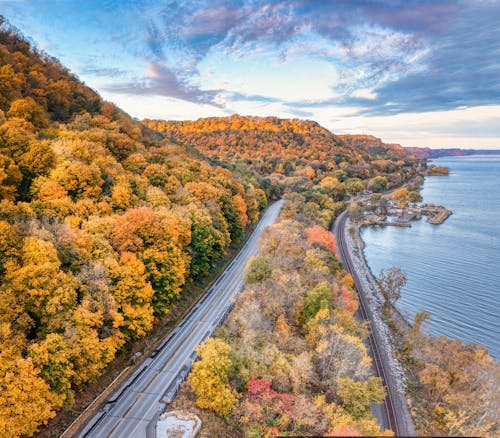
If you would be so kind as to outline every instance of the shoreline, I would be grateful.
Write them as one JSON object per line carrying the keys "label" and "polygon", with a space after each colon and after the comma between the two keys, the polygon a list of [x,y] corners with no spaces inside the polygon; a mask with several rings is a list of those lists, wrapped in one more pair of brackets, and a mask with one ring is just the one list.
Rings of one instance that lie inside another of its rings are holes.
{"label": "shoreline", "polygon": [[410,412],[411,402],[407,395],[407,387],[408,377],[407,372],[398,359],[397,343],[393,331],[389,325],[382,317],[382,308],[384,301],[376,286],[375,279],[366,262],[357,232],[359,225],[352,222],[345,210],[337,219],[333,227],[334,233],[342,243],[340,253],[341,261],[345,266],[349,266],[357,287],[360,301],[360,308],[364,307],[366,316],[364,318],[370,323],[372,340],[375,344],[376,350],[372,352],[378,359],[372,358],[380,362],[374,365],[378,375],[384,379],[387,392],[386,405],[386,414],[395,417],[395,429],[391,427],[397,434],[408,436],[415,436],[415,425]]}
{"label": "shoreline", "polygon": [[[361,236],[360,232],[363,227],[367,227],[376,226],[376,224],[362,224],[352,223],[349,219],[349,224],[355,231],[355,235],[353,239],[357,241],[353,244],[357,246],[356,250],[362,255],[357,254],[358,258],[362,259],[361,264],[367,272],[367,276],[370,280],[372,284],[372,288],[377,291],[379,298],[383,304],[383,300],[378,292],[377,287],[376,277],[368,263],[366,257],[364,250],[366,245],[364,241]],[[393,314],[392,316],[397,318],[396,322],[405,326],[409,329],[413,328],[413,324],[409,319],[409,315],[404,315],[395,305],[391,304],[391,311]]]}
{"label": "shoreline", "polygon": [[[394,334],[386,322],[382,317],[382,308],[385,301],[378,290],[376,279],[367,262],[364,253],[364,242],[360,236],[360,226],[349,218],[346,223],[346,230],[345,237],[351,259],[355,267],[363,288],[365,292],[368,305],[378,329],[382,336],[384,343],[384,347],[388,353],[388,356],[392,359],[390,365],[398,383],[398,391],[406,397],[406,372],[404,368],[395,357],[396,355]],[[411,324],[406,319],[399,310],[392,306],[398,317],[407,327],[411,328]],[[354,231],[354,237],[351,232],[352,228]]]}

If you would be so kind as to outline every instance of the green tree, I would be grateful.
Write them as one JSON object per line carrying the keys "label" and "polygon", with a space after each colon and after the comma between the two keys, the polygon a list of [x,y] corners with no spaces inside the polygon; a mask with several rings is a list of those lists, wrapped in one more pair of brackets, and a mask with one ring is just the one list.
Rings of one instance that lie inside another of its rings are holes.
{"label": "green tree", "polygon": [[341,200],[344,198],[346,191],[344,184],[340,183],[338,179],[333,177],[328,176],[322,179],[319,185],[321,189],[335,200]]}
{"label": "green tree", "polygon": [[369,180],[367,188],[372,191],[378,193],[382,192],[387,189],[388,180],[386,177],[380,176],[375,176],[375,177],[370,180]]}
{"label": "green tree", "polygon": [[363,182],[363,181],[358,178],[349,178],[344,182],[347,192],[352,194],[354,195],[363,191],[365,186]]}
{"label": "green tree", "polygon": [[267,257],[263,256],[252,256],[247,263],[247,267],[245,273],[245,278],[247,283],[250,284],[262,282],[271,276],[273,269]]}
{"label": "green tree", "polygon": [[191,242],[190,247],[192,252],[191,256],[190,277],[197,278],[206,274],[215,267],[215,261],[218,257],[222,256],[224,252],[224,248],[221,244],[218,233],[213,224],[211,216],[202,210],[197,209],[192,211],[191,217],[192,221],[191,228]]}
{"label": "green tree", "polygon": [[307,292],[305,297],[304,302],[303,308],[301,314],[301,322],[306,323],[310,320],[317,314],[319,310],[324,309],[331,309],[332,291],[327,282],[322,282]]}

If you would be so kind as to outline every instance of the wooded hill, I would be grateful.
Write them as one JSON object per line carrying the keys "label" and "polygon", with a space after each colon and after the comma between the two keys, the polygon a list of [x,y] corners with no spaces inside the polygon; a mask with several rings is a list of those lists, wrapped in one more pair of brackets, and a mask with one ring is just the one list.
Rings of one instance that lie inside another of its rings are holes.
{"label": "wooded hill", "polygon": [[247,117],[235,115],[229,117],[200,119],[195,121],[181,121],[143,120],[144,125],[161,133],[174,142],[192,146],[218,163],[232,163],[238,168],[250,168],[263,178],[265,188],[273,182],[285,186],[310,185],[318,183],[327,176],[333,177],[344,184],[349,180],[364,180],[364,186],[370,188],[375,177],[386,177],[385,186],[398,185],[414,173],[416,160],[397,145],[387,145],[374,137],[368,136],[337,136],[313,121],[290,120],[273,117]]}
{"label": "wooded hill", "polygon": [[267,206],[265,194],[249,179],[235,178],[228,170],[213,166],[184,148],[167,142],[100,97],[71,74],[53,58],[39,51],[0,19],[0,300],[0,436],[31,435],[60,409],[71,407],[75,390],[94,380],[125,346],[149,332],[156,321],[176,305],[184,284],[206,275],[226,252],[231,242],[239,240],[245,228],[258,219],[259,211]]}

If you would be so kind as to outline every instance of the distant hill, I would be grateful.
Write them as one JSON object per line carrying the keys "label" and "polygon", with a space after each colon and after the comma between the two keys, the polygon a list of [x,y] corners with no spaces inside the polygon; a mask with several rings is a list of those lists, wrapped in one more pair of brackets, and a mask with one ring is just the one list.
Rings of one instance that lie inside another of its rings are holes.
{"label": "distant hill", "polygon": [[456,156],[479,155],[493,155],[500,154],[500,150],[467,149],[454,148],[448,149],[443,148],[439,149],[435,149],[424,147],[405,147],[404,149],[410,154],[418,158],[436,158],[450,156]]}
{"label": "distant hill", "polygon": [[143,120],[146,126],[163,134],[173,142],[191,146],[218,163],[249,167],[262,177],[268,177],[286,184],[294,182],[315,183],[327,176],[335,177],[341,182],[354,178],[365,180],[379,176],[387,178],[390,186],[398,184],[413,171],[414,158],[409,156],[400,145],[387,145],[377,138],[369,136],[336,135],[312,121],[304,121],[296,119],[280,119],[276,117],[254,117],[235,115],[228,117],[213,117],[190,121]]}
{"label": "distant hill", "polygon": [[371,135],[356,135],[346,134],[337,136],[346,143],[353,147],[365,150],[367,152],[373,157],[380,156],[392,156],[405,157],[409,155],[408,150],[399,144],[389,144],[385,143],[380,139]]}

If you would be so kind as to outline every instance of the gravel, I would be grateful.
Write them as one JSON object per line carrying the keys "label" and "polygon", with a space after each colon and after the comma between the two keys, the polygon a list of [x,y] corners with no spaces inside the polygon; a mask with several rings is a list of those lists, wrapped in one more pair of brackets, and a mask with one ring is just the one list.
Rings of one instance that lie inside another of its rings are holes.
{"label": "gravel", "polygon": [[356,231],[355,235],[359,235],[359,226],[348,219],[344,230],[345,240],[353,263],[361,283],[358,287],[363,292],[370,316],[373,335],[377,344],[384,363],[384,369],[391,375],[386,375],[388,385],[396,408],[398,412],[398,419],[403,421],[400,433],[404,431],[403,435],[415,436],[415,427],[409,411],[406,396],[406,379],[405,370],[396,358],[394,344],[391,331],[381,316],[384,300],[377,287],[376,280],[366,262],[363,251],[361,239],[354,238],[348,230],[354,228]]}

